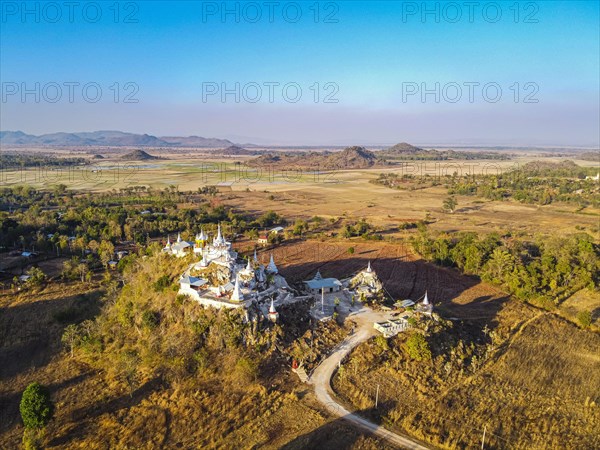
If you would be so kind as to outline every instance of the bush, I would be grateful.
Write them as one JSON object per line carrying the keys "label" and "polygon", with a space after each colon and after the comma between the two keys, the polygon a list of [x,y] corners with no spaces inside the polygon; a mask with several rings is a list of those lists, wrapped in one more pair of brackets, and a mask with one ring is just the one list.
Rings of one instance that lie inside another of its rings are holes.
{"label": "bush", "polygon": [[148,328],[152,330],[153,329],[154,329],[159,325],[160,321],[160,316],[159,312],[147,310],[143,313],[142,318],[142,322],[143,326]]}
{"label": "bush", "polygon": [[249,383],[253,381],[257,378],[258,374],[258,365],[251,359],[247,357],[240,357],[237,361],[235,365],[235,374],[239,381]]}
{"label": "bush", "polygon": [[376,339],[375,337],[375,342],[382,352],[385,351],[389,350],[389,348],[387,340],[383,335],[377,335]]}
{"label": "bush", "polygon": [[46,388],[35,381],[27,387],[23,393],[20,404],[20,411],[23,422],[26,428],[31,429],[37,429],[42,428],[48,423],[52,416],[53,412],[53,406],[48,392]]}
{"label": "bush", "polygon": [[425,360],[431,360],[432,354],[428,343],[423,335],[419,333],[413,333],[407,340],[405,344],[405,348],[410,358],[418,361]]}
{"label": "bush", "polygon": [[38,430],[30,429],[25,429],[22,440],[23,450],[38,450],[42,448],[41,442],[41,438],[40,434]]}
{"label": "bush", "polygon": [[167,275],[163,275],[152,285],[155,292],[161,292],[168,287],[171,283],[170,277]]}
{"label": "bush", "polygon": [[577,315],[577,320],[583,329],[584,328],[589,328],[592,323],[592,315],[590,311],[587,311],[583,310],[585,311],[580,311]]}

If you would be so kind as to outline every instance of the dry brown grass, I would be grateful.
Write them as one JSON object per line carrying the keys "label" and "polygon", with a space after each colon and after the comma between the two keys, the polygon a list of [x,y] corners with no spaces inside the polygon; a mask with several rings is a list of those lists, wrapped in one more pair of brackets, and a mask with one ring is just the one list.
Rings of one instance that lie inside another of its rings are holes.
{"label": "dry brown grass", "polygon": [[[385,447],[379,440],[366,436],[340,421],[331,421],[308,390],[289,369],[287,358],[274,358],[268,366],[262,369],[261,379],[249,379],[239,375],[236,364],[240,356],[229,350],[208,355],[209,367],[190,375],[163,380],[140,373],[140,381],[132,390],[112,373],[111,365],[118,366],[118,360],[102,361],[102,356],[92,365],[81,362],[84,358],[71,358],[61,349],[60,339],[65,323],[56,320],[56,313],[63,313],[96,292],[93,287],[77,283],[65,284],[56,282],[38,292],[28,292],[3,296],[0,312],[0,327],[2,364],[0,396],[0,439],[2,448],[19,448],[23,431],[18,409],[21,392],[30,382],[37,381],[49,387],[57,412],[46,429],[44,448],[76,449],[134,448],[139,449],[168,448],[282,448],[304,448],[303,443],[310,442],[313,447],[377,449]],[[128,291],[157,308],[161,301],[173,301],[174,292],[166,291],[162,294],[152,291],[148,284],[158,276],[151,265],[142,264],[136,278],[128,278]],[[322,339],[316,339],[314,348],[333,346],[343,335],[342,330],[338,333],[318,333]],[[77,316],[61,316],[77,322],[96,311],[89,298]],[[166,273],[178,274],[186,262],[178,260],[164,260]],[[193,305],[185,305],[178,320],[185,321]]]}
{"label": "dry brown grass", "polygon": [[589,289],[583,289],[572,296],[561,304],[557,312],[562,316],[578,324],[577,315],[583,311],[589,311],[592,315],[592,329],[598,331],[600,328],[600,292],[593,291]]}
{"label": "dry brown grass", "polygon": [[336,387],[343,397],[358,409],[367,410],[374,407],[374,384],[380,384],[380,408],[374,415],[390,425],[419,438],[444,448],[473,449],[480,444],[484,428],[487,432],[487,448],[550,449],[581,448],[597,448],[600,440],[596,431],[600,426],[600,357],[600,335],[582,330],[550,313],[542,314],[537,313],[514,327],[505,343],[496,347],[483,366],[472,374],[451,372],[447,374],[436,358],[433,363],[408,361],[403,354],[391,359],[384,357],[373,343],[368,343],[357,349],[342,374],[336,378]]}
{"label": "dry brown grass", "polygon": [[[235,161],[245,162],[245,158],[205,158],[166,154],[169,160],[137,163],[135,168],[121,167],[120,176],[116,176],[115,164],[124,164],[118,160],[107,160],[98,164],[105,167],[100,177],[80,176],[64,181],[70,189],[100,191],[143,185],[161,188],[176,185],[181,190],[195,191],[201,186],[221,183],[231,185],[231,191],[220,196],[223,203],[237,207],[241,210],[261,212],[273,210],[289,219],[308,218],[318,215],[326,218],[344,216],[351,218],[368,217],[371,222],[383,229],[393,228],[405,220],[422,220],[428,212],[434,220],[433,229],[488,232],[509,230],[527,232],[546,230],[571,233],[577,231],[576,225],[599,237],[598,218],[600,211],[589,208],[579,211],[576,205],[553,204],[541,207],[510,201],[490,201],[468,196],[457,196],[458,208],[456,214],[445,214],[442,210],[443,200],[448,196],[446,188],[439,186],[413,191],[400,191],[369,183],[383,172],[404,173],[398,167],[351,170],[342,170],[316,176],[311,172],[295,172],[293,167],[282,170],[267,171],[257,176],[254,172],[244,176],[234,164]],[[510,170],[519,165],[538,159],[531,154],[508,161],[489,161],[481,160],[448,162],[447,168],[444,162],[410,162],[416,175],[427,174],[438,176],[457,170],[462,173],[482,173],[484,167],[496,167],[501,171]],[[37,187],[47,187],[35,175],[35,171],[24,171],[24,175],[8,172],[5,186],[27,183]],[[592,166],[594,162],[576,161],[583,166]],[[562,158],[544,158],[545,161],[560,161]]]}

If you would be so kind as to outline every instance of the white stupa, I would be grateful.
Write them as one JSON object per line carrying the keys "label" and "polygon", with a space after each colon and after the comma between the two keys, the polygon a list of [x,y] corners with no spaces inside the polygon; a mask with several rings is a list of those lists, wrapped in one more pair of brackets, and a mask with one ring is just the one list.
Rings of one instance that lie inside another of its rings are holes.
{"label": "white stupa", "polygon": [[274,301],[272,298],[271,303],[269,310],[268,317],[271,322],[277,322],[278,318],[279,318],[279,314],[276,310],[274,305]]}
{"label": "white stupa", "polygon": [[202,259],[200,263],[200,264],[202,267],[206,267],[210,264],[209,263],[206,256],[206,252],[203,251],[202,254]]}
{"label": "white stupa", "polygon": [[239,280],[239,278],[236,274],[236,278],[234,288],[230,298],[230,300],[235,302],[239,302],[243,301],[243,295],[240,289]]}
{"label": "white stupa", "polygon": [[170,237],[168,236],[166,245],[165,246],[163,249],[163,251],[168,252],[166,251],[171,251],[171,248]]}
{"label": "white stupa", "polygon": [[217,235],[213,241],[213,245],[216,247],[222,246],[226,244],[226,241],[222,235],[221,231],[221,227],[219,223],[218,227],[218,231]]}
{"label": "white stupa", "polygon": [[417,310],[425,314],[431,315],[433,311],[433,304],[429,302],[427,291],[426,291],[423,299],[421,303],[417,306]]}
{"label": "white stupa", "polygon": [[275,264],[273,257],[273,256],[271,253],[270,260],[270,261],[266,269],[267,271],[268,272],[272,274],[277,274],[278,272],[278,270]]}

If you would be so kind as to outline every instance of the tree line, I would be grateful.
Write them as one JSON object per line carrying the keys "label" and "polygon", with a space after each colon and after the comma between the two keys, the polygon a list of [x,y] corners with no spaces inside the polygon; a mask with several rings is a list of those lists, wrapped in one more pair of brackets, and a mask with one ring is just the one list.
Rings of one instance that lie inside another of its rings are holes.
{"label": "tree line", "polygon": [[453,235],[445,233],[430,233],[422,224],[417,234],[411,240],[414,250],[425,259],[440,265],[455,267],[465,274],[474,275],[499,286],[521,299],[528,300],[551,306],[556,305],[582,288],[598,289],[600,281],[600,247],[587,233],[579,233],[565,236],[536,236],[530,239],[516,237],[509,234],[502,236],[496,233],[481,236],[472,232],[463,232]]}

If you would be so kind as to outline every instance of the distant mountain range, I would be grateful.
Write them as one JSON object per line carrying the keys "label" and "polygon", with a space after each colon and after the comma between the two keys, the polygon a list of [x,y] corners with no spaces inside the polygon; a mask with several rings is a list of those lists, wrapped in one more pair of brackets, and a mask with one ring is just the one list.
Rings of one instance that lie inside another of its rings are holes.
{"label": "distant mountain range", "polygon": [[[157,147],[193,147],[216,148],[225,148],[234,145],[231,141],[224,139],[198,137],[200,136],[176,137],[172,136],[158,137],[146,134],[137,134],[118,131],[103,131],[72,133],[61,132],[41,135],[37,136],[28,134],[21,131],[0,131],[0,144],[7,145],[58,146],[100,146],[121,147],[134,146]],[[248,147],[253,144],[244,144]]]}

